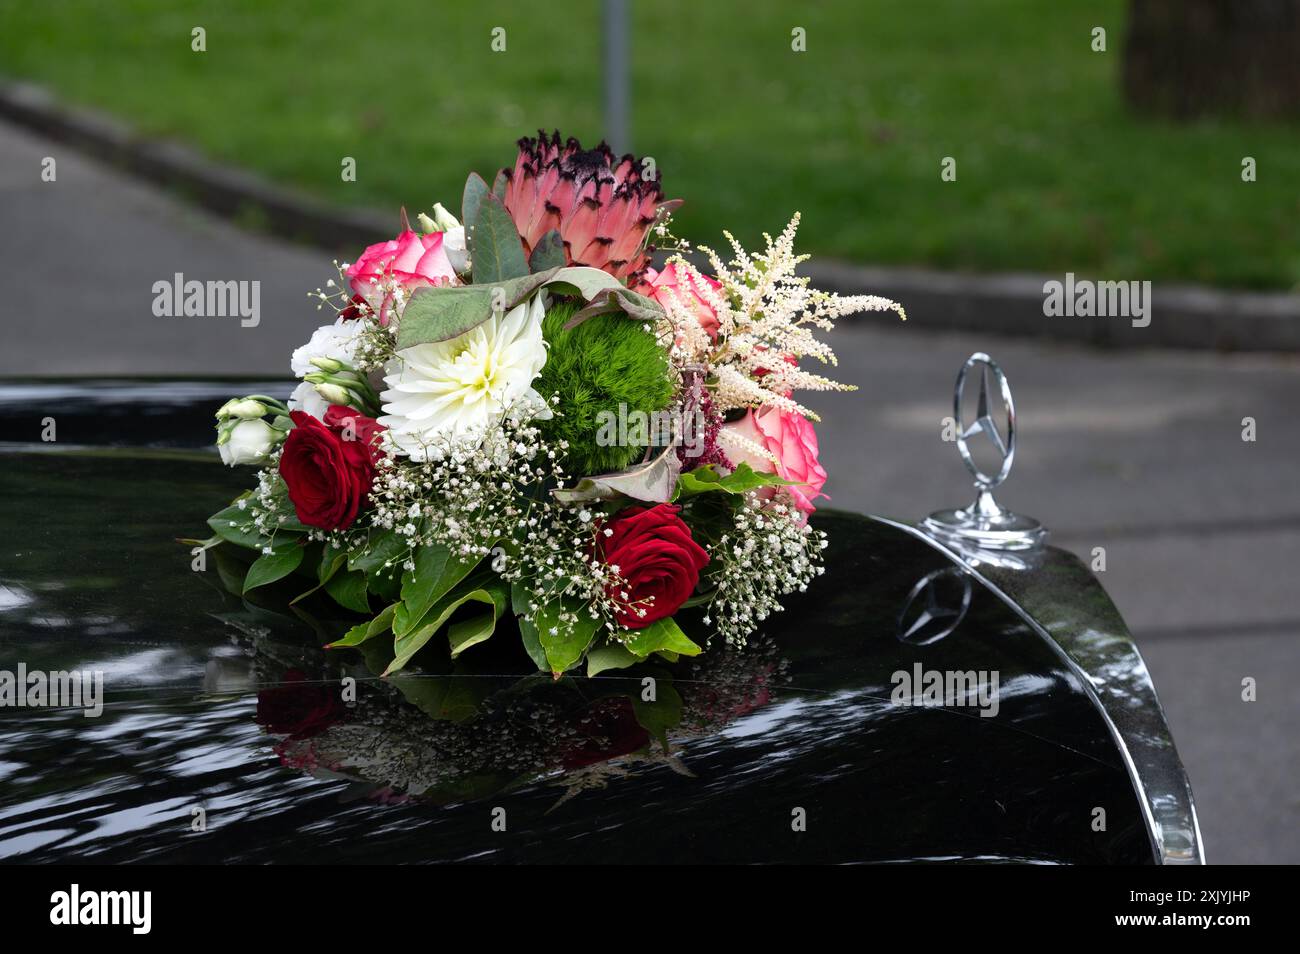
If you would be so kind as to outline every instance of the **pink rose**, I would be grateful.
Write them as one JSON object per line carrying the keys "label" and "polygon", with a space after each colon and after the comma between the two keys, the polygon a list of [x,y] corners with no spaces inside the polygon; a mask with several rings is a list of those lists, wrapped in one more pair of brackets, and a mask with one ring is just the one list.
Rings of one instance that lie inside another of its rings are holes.
{"label": "pink rose", "polygon": [[387,325],[395,290],[401,288],[410,291],[418,287],[454,283],[456,274],[444,246],[444,232],[421,235],[408,229],[393,240],[369,246],[355,263],[347,269],[346,275],[353,291],[362,296],[379,315],[380,325]]}
{"label": "pink rose", "polygon": [[[652,269],[648,270],[646,276],[649,282],[648,295],[667,309],[670,296],[674,295],[681,306],[691,309],[702,328],[715,340],[720,324],[715,310],[701,293],[698,279],[685,273],[679,273],[675,264],[668,264],[663,271],[657,273]],[[698,277],[716,292],[722,285],[710,276],[701,275]]]}
{"label": "pink rose", "polygon": [[755,471],[774,473],[780,478],[799,482],[785,488],[790,492],[796,507],[807,515],[815,510],[813,500],[827,496],[820,492],[828,476],[818,461],[818,442],[812,424],[801,415],[765,406],[757,411],[751,410],[742,419],[724,425],[724,432],[731,432],[763,448],[776,458],[775,468],[770,460],[739,446],[735,441],[726,442],[728,457],[735,463],[745,462]]}

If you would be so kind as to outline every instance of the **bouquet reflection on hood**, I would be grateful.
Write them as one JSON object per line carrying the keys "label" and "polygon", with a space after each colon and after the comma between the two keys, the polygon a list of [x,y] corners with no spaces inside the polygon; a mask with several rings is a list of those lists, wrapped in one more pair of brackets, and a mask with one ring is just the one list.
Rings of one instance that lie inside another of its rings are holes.
{"label": "bouquet reflection on hood", "polygon": [[[357,682],[356,702],[345,703],[337,678],[311,678],[300,667],[281,669],[266,655],[257,659],[267,669],[257,701],[256,721],[274,741],[272,748],[284,766],[324,779],[347,779],[369,785],[364,797],[385,805],[417,800],[441,804],[485,797],[505,789],[544,781],[570,790],[556,806],[583,789],[606,786],[608,779],[664,763],[683,775],[692,775],[681,759],[693,739],[704,738],[770,702],[774,688],[786,681],[788,665],[769,644],[756,640],[744,653],[721,651],[702,660],[582,681],[471,675],[414,675]],[[654,676],[655,692],[647,702],[644,675]]]}

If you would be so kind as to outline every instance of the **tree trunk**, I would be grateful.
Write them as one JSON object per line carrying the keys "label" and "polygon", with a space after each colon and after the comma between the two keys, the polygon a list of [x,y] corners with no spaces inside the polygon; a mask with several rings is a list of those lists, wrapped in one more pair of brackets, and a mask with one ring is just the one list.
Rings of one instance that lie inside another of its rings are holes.
{"label": "tree trunk", "polygon": [[1300,118],[1300,0],[1130,0],[1130,21],[1123,63],[1123,86],[1128,101],[1139,110],[1182,119],[1206,115],[1273,119]]}

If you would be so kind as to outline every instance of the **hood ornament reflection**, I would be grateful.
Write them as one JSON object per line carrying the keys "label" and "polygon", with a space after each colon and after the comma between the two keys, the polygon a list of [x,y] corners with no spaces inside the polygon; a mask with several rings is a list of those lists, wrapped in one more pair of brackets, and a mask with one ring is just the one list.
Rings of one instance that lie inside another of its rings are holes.
{"label": "hood ornament reflection", "polygon": [[[923,521],[920,528],[944,542],[966,548],[973,546],[987,550],[1027,550],[1042,546],[1048,533],[1037,520],[1003,509],[993,498],[992,491],[1007,478],[1014,460],[1016,445],[1015,410],[1007,378],[998,365],[986,354],[977,352],[966,361],[956,379],[953,414],[957,429],[957,447],[965,465],[975,479],[976,500],[967,508],[936,511]],[[968,442],[982,434],[1000,455],[1001,466],[994,476],[983,473],[973,459]],[[975,420],[967,427],[963,420],[963,398],[970,371],[977,368],[979,372],[979,391]],[[992,417],[989,390],[990,372],[997,383],[1006,417],[1005,439]]]}

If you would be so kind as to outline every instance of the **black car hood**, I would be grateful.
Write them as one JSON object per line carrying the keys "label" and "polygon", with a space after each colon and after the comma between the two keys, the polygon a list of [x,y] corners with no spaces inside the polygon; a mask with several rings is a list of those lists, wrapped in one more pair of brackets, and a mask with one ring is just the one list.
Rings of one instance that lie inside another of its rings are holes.
{"label": "black car hood", "polygon": [[[70,710],[0,708],[0,858],[30,861],[284,862],[477,860],[563,862],[1018,860],[1049,862],[1151,862],[1155,856],[1143,802],[1113,728],[1074,666],[1002,595],[907,529],[850,513],[821,512],[814,522],[830,536],[826,574],[773,618],[745,652],[714,645],[702,657],[654,669],[552,679],[535,675],[507,629],[453,666],[433,655],[413,676],[380,681],[358,653],[321,650],[348,622],[239,600],[217,585],[217,566],[198,573],[177,537],[201,535],[205,518],[247,485],[249,471],[227,471],[208,450],[24,446],[0,455],[0,669],[103,671],[106,705],[98,719]],[[899,705],[895,673],[921,671],[998,673],[998,713],[990,718],[969,705]],[[357,679],[356,702],[339,702],[343,677]],[[642,702],[647,674],[661,693],[653,707]]]}

